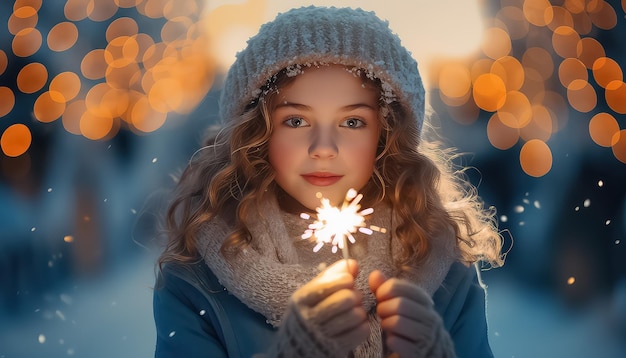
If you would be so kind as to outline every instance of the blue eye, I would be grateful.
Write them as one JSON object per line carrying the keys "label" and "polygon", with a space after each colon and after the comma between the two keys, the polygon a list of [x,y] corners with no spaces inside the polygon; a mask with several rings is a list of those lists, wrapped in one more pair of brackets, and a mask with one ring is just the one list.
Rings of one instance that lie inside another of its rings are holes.
{"label": "blue eye", "polygon": [[363,120],[356,118],[349,118],[341,123],[342,128],[343,127],[354,128],[360,128],[365,126],[366,124]]}
{"label": "blue eye", "polygon": [[290,127],[296,128],[306,126],[309,124],[302,118],[300,117],[291,117],[287,119],[283,122],[283,123]]}

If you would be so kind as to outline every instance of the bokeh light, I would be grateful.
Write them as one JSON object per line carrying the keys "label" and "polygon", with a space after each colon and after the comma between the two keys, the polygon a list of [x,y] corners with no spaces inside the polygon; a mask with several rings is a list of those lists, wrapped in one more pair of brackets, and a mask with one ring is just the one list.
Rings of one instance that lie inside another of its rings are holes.
{"label": "bokeh light", "polygon": [[548,145],[544,142],[538,139],[531,139],[524,144],[520,152],[520,163],[524,172],[529,175],[535,177],[540,177],[548,173],[552,166],[552,153]]}
{"label": "bokeh light", "polygon": [[22,124],[15,124],[8,127],[4,132],[0,138],[0,146],[5,154],[10,157],[17,157],[25,153],[31,145],[32,136],[28,127]]}
{"label": "bokeh light", "polygon": [[[244,41],[266,18],[267,3],[259,1],[208,6],[196,0],[66,0],[63,5],[64,20],[51,24],[43,23],[42,0],[17,0],[8,19],[7,27],[11,36],[10,47],[0,50],[0,76],[6,76],[6,67],[17,58],[22,62],[15,78],[7,78],[0,90],[0,118],[14,111],[17,96],[32,95],[34,99],[31,112],[40,125],[62,119],[62,126],[67,132],[94,140],[105,140],[126,129],[140,135],[153,132],[162,127],[172,115],[189,113],[199,104],[213,84],[217,64],[212,54],[231,58]],[[483,111],[488,113],[487,137],[493,146],[501,150],[521,150],[528,141],[539,140],[549,148],[551,137],[568,125],[570,109],[586,117],[589,122],[589,136],[596,145],[612,148],[617,159],[623,125],[619,116],[626,114],[626,86],[621,65],[596,36],[598,31],[611,32],[624,16],[624,1],[619,5],[606,1],[565,0],[558,2],[543,0],[502,0],[500,10],[491,18],[484,18],[481,41],[473,54],[437,62],[426,76],[428,84],[439,90],[439,97],[454,120],[467,125],[474,123]],[[45,53],[72,55],[67,65],[55,68],[35,57]],[[102,28],[98,42],[84,35],[89,24]],[[605,115],[615,119],[608,128]],[[35,126],[24,118],[22,124]]]}
{"label": "bokeh light", "polygon": [[[128,130],[138,134],[150,133],[161,128],[172,113],[189,113],[199,104],[213,84],[215,66],[208,44],[206,17],[200,10],[201,3],[197,0],[66,0],[61,8],[64,19],[52,24],[42,21],[42,0],[19,0],[14,3],[7,25],[11,36],[10,47],[0,50],[0,77],[9,65],[18,66],[15,78],[5,77],[0,88],[0,117],[6,116],[15,108],[17,96],[32,95],[33,99],[30,111],[39,124],[26,118],[11,120],[20,122],[27,127],[54,122],[61,117],[63,127],[67,132],[93,140],[108,140],[122,130]],[[98,35],[91,32],[94,27],[105,29]],[[17,150],[11,149],[4,155],[14,154]],[[51,55],[50,62],[41,60]]]}
{"label": "bokeh light", "polygon": [[[616,159],[625,162],[622,115],[626,114],[626,85],[621,64],[614,60],[597,35],[601,32],[613,31],[612,36],[619,36],[614,29],[626,10],[626,1],[621,1],[622,9],[607,1],[565,0],[557,3],[546,0],[502,0],[500,9],[493,18],[486,18],[482,44],[479,53],[464,60],[456,60],[453,65],[440,65],[434,68],[434,76],[442,103],[454,109],[448,110],[454,120],[463,124],[473,123],[478,115],[462,109],[477,107],[481,111],[491,113],[487,125],[487,136],[492,146],[501,150],[520,150],[520,163],[524,172],[537,178],[548,173],[552,167],[550,139],[568,125],[570,109],[589,121],[589,136],[594,144],[604,147],[610,147]],[[468,72],[472,81],[467,89]],[[470,119],[464,119],[462,115],[471,115]]]}

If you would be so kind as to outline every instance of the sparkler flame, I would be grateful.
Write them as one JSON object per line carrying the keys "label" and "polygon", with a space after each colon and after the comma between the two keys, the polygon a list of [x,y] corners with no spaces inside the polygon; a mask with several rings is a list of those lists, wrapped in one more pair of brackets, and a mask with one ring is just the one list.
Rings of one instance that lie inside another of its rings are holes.
{"label": "sparkler flame", "polygon": [[[386,232],[386,229],[375,226],[371,226],[367,227],[365,223],[365,216],[369,215],[373,213],[373,208],[369,208],[359,211],[361,207],[360,202],[363,197],[362,193],[358,195],[356,190],[350,189],[346,194],[344,201],[340,208],[331,205],[329,199],[322,197],[321,193],[317,193],[317,197],[321,199],[321,206],[316,208],[317,216],[316,220],[303,232],[302,239],[309,239],[314,237],[317,242],[317,244],[312,251],[317,252],[327,243],[332,245],[332,252],[336,253],[338,249],[342,249],[344,258],[349,258],[348,247],[348,242],[355,243],[354,233],[358,231],[370,235],[375,231]],[[310,220],[310,215],[303,213],[300,215],[303,219]]]}

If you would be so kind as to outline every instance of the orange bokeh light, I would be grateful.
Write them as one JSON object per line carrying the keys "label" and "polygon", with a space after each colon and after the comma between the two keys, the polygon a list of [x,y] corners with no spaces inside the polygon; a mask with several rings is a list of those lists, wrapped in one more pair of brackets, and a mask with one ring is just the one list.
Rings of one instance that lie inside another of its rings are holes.
{"label": "orange bokeh light", "polygon": [[67,19],[71,21],[79,21],[84,20],[87,16],[87,6],[88,2],[83,0],[68,0],[64,7],[64,14]]}
{"label": "orange bokeh light", "polygon": [[5,52],[1,48],[0,50],[0,75],[2,75],[4,73],[8,66],[8,58]]}
{"label": "orange bokeh light", "polygon": [[553,123],[554,121],[549,109],[542,105],[537,104],[532,106],[532,120],[527,125],[520,129],[520,136],[523,140],[528,141],[532,139],[538,139],[544,141],[549,140],[552,134]]}
{"label": "orange bokeh light", "polygon": [[162,126],[166,119],[167,114],[162,112],[156,111],[151,105],[146,97],[141,97],[134,105],[130,114],[130,122],[134,128],[144,133],[153,132]]}
{"label": "orange bokeh light", "polygon": [[17,157],[25,153],[31,145],[32,137],[30,130],[26,125],[18,123],[10,126],[5,130],[0,138],[0,146],[5,155],[11,157]]}
{"label": "orange bokeh light", "polygon": [[592,67],[593,72],[593,76],[595,80],[601,87],[605,88],[610,82],[615,81],[623,81],[623,73],[621,68],[619,64],[614,60],[606,57],[602,57],[595,61]]}
{"label": "orange bokeh light", "polygon": [[567,97],[570,104],[574,109],[580,112],[586,113],[592,110],[596,107],[597,103],[597,95],[595,90],[586,80],[576,79],[569,84],[567,88]]}
{"label": "orange bokeh light", "polygon": [[490,142],[494,147],[499,149],[504,150],[508,149],[514,146],[519,140],[519,130],[504,124],[500,119],[498,113],[494,113],[490,118],[487,127],[487,135]]}
{"label": "orange bokeh light", "polygon": [[11,112],[14,107],[15,103],[15,96],[12,90],[8,87],[0,86],[0,117],[4,116]]}
{"label": "orange bokeh light", "polygon": [[[16,35],[22,30],[26,29],[33,28],[38,24],[39,17],[37,12],[33,12],[27,17],[21,17],[14,13],[10,15],[9,19],[7,23],[7,27],[9,31],[12,35]],[[32,9],[32,7],[28,7],[26,8]]]}
{"label": "orange bokeh light", "polygon": [[524,15],[528,22],[536,26],[545,26],[551,21],[553,16],[552,11],[552,7],[548,0],[527,0],[523,2],[523,11]]}
{"label": "orange bokeh light", "polygon": [[597,59],[605,57],[605,51],[601,43],[595,39],[590,37],[582,38],[577,45],[577,56],[585,65],[588,69],[592,68],[593,64]]}
{"label": "orange bokeh light", "polygon": [[598,145],[605,147],[612,147],[618,139],[616,135],[620,130],[618,122],[611,114],[602,112],[595,115],[589,122],[589,132],[592,139]]}
{"label": "orange bokeh light", "polygon": [[450,98],[460,98],[467,97],[471,89],[471,73],[465,65],[458,63],[445,64],[441,70],[439,76],[438,83],[441,93]]}
{"label": "orange bokeh light", "polygon": [[548,145],[544,142],[538,139],[532,139],[524,144],[520,152],[520,163],[524,172],[529,175],[535,177],[539,177],[543,176],[549,172],[552,166],[552,153]]}
{"label": "orange bokeh light", "polygon": [[91,140],[100,140],[106,137],[113,129],[113,118],[109,116],[100,116],[95,114],[90,111],[85,111],[81,116],[79,125],[81,133],[83,136]]}
{"label": "orange bokeh light", "polygon": [[532,119],[532,110],[530,102],[526,96],[526,95],[518,91],[509,91],[506,95],[505,103],[498,109],[499,117],[502,123],[512,128],[517,128],[517,129],[525,127]]}
{"label": "orange bokeh light", "polygon": [[559,67],[559,79],[562,85],[567,88],[574,80],[581,80],[588,81],[588,71],[583,62],[577,59],[573,58],[565,58],[561,63]]}
{"label": "orange bokeh light", "polygon": [[52,51],[61,52],[69,49],[74,46],[78,38],[78,30],[75,24],[71,22],[61,22],[53,27],[48,34],[47,41],[48,46]]}
{"label": "orange bokeh light", "polygon": [[541,76],[544,81],[549,79],[552,75],[554,71],[554,63],[551,54],[546,50],[542,48],[538,47],[531,47],[526,50],[522,56],[522,64],[524,68],[531,68],[537,71]]}
{"label": "orange bokeh light", "polygon": [[28,28],[22,30],[17,33],[13,39],[12,46],[13,53],[17,56],[22,57],[27,57],[32,55],[36,53],[41,47],[42,41],[42,36],[38,29],[32,28]]}
{"label": "orange bokeh light", "polygon": [[13,7],[14,11],[16,11],[21,8],[24,7],[31,7],[37,11],[41,8],[42,4],[42,0],[15,0]]}
{"label": "orange bokeh light", "polygon": [[612,146],[612,150],[615,157],[621,162],[626,164],[626,129],[624,129],[614,135],[618,138],[613,140],[615,144]]}
{"label": "orange bokeh light", "polygon": [[486,111],[493,112],[497,110],[503,106],[506,100],[506,87],[503,81],[499,76],[489,73],[478,76],[474,83],[473,92],[474,100],[478,106]]}
{"label": "orange bokeh light", "polygon": [[84,100],[78,100],[70,103],[65,110],[62,116],[62,122],[63,126],[67,132],[77,135],[81,135],[80,124],[81,117],[87,110]]}
{"label": "orange bokeh light", "polygon": [[[51,82],[49,88],[52,97],[55,101],[62,102],[67,102],[75,98],[78,94],[81,88],[81,84],[79,76],[72,72],[64,72],[57,75]],[[59,95],[62,98],[58,98]]]}
{"label": "orange bokeh light", "polygon": [[522,86],[524,82],[524,70],[520,62],[515,58],[511,56],[505,56],[496,60],[491,67],[490,72],[500,77],[504,81],[507,91],[519,90]]}
{"label": "orange bokeh light", "polygon": [[132,18],[128,17],[120,17],[111,22],[107,28],[105,37],[108,42],[112,41],[116,38],[123,36],[132,36],[138,34],[138,25],[136,21]]}
{"label": "orange bokeh light", "polygon": [[574,21],[570,12],[564,8],[560,6],[552,6],[550,12],[551,10],[552,17],[550,21],[548,22],[547,26],[552,32],[556,29],[561,26],[567,26],[573,28],[574,26]]}
{"label": "orange bokeh light", "polygon": [[552,43],[555,53],[564,58],[573,57],[577,57],[577,47],[580,40],[580,36],[573,28],[566,26],[560,26],[554,30],[552,38]]}
{"label": "orange bokeh light", "polygon": [[509,55],[511,51],[512,47],[511,40],[508,34],[505,30],[496,27],[492,27],[485,30],[483,34],[483,39],[481,44],[481,48],[484,54],[489,57],[495,60],[501,57]]}
{"label": "orange bokeh light", "polygon": [[95,80],[99,79],[104,78],[107,66],[105,59],[104,53],[104,49],[94,49],[85,55],[81,63],[81,72],[84,77],[88,79]]}
{"label": "orange bokeh light", "polygon": [[611,81],[606,87],[605,94],[605,98],[607,103],[612,110],[620,114],[626,114],[626,84],[622,81]]}
{"label": "orange bokeh light", "polygon": [[86,9],[87,17],[93,21],[98,22],[106,21],[107,20],[114,16],[118,9],[117,5],[113,1],[109,0],[90,0]]}
{"label": "orange bokeh light", "polygon": [[61,117],[66,107],[65,103],[60,103],[54,99],[54,95],[49,92],[44,92],[39,96],[35,102],[34,106],[33,111],[35,118],[41,122],[46,123],[51,122]]}
{"label": "orange bokeh light", "polygon": [[48,77],[48,72],[46,68],[43,64],[35,62],[36,63],[31,63],[23,67],[19,72],[16,79],[17,85],[20,91],[24,93],[29,94],[36,92],[43,88],[47,81]]}
{"label": "orange bokeh light", "polygon": [[603,30],[609,30],[614,28],[617,24],[617,15],[615,9],[607,2],[603,0],[597,0],[589,2],[587,10],[592,21],[595,26]]}

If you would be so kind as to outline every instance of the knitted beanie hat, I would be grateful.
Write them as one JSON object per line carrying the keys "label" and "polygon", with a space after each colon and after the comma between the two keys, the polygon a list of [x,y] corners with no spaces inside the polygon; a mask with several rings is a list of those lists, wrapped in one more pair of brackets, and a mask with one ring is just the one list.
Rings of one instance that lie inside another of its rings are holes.
{"label": "knitted beanie hat", "polygon": [[267,82],[277,73],[285,68],[295,70],[315,64],[336,64],[363,69],[381,81],[385,100],[403,102],[411,111],[410,115],[416,122],[418,132],[423,125],[425,94],[416,61],[407,49],[403,47],[398,36],[391,31],[387,22],[380,19],[374,13],[359,9],[309,6],[290,10],[277,16],[274,20],[261,26],[258,34],[248,40],[247,47],[236,55],[236,60],[228,72],[220,100],[220,114],[223,121],[229,122],[241,115],[249,104],[257,100]]}

